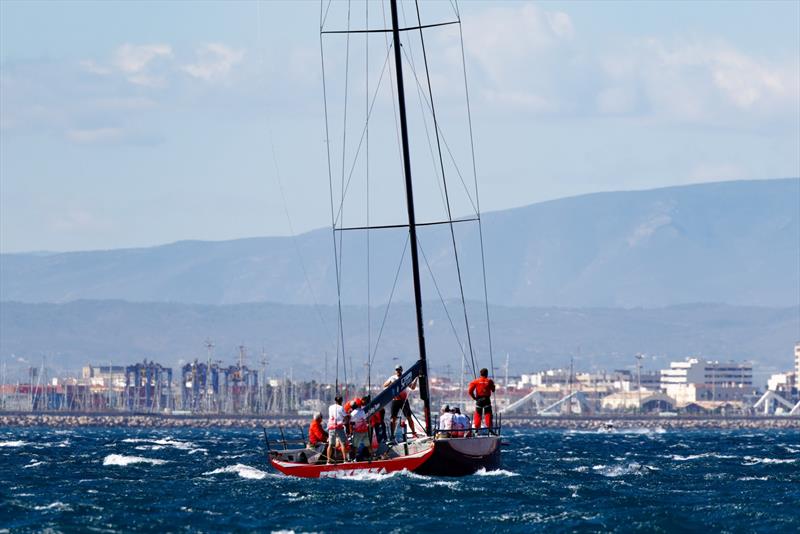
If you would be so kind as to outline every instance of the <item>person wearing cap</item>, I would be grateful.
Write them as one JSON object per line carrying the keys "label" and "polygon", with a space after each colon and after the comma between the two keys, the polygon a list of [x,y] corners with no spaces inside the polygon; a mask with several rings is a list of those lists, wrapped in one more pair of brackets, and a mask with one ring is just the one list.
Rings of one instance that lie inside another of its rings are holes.
{"label": "person wearing cap", "polygon": [[[397,418],[401,409],[406,419],[413,435],[416,436],[415,426],[413,421],[412,414],[408,400],[408,392],[404,389],[398,395],[393,398],[391,406],[390,437],[394,440],[397,423]],[[391,376],[384,382],[383,387],[388,387],[402,376],[403,368],[400,364],[395,367],[395,375]],[[417,386],[416,378],[408,387],[408,389],[415,390]]]}
{"label": "person wearing cap", "polygon": [[362,406],[361,399],[357,399],[353,404],[353,408],[350,414],[350,421],[352,425],[352,447],[355,454],[355,459],[358,461],[368,458],[370,452],[369,433],[369,427],[367,418]]}
{"label": "person wearing cap", "polygon": [[335,398],[335,403],[329,406],[328,413],[328,430],[329,434],[327,452],[328,459],[327,463],[332,463],[335,447],[340,447],[343,460],[347,461],[347,437],[345,432],[346,420],[347,416],[342,405],[343,400],[342,396],[337,394]]}
{"label": "person wearing cap", "polygon": [[452,413],[449,405],[445,405],[442,413],[439,419],[439,437],[450,437],[451,433],[450,432],[453,428],[453,413]]}
{"label": "person wearing cap", "polygon": [[466,415],[462,414],[460,408],[457,406],[452,409],[453,416],[452,417],[452,427],[453,431],[451,433],[452,437],[464,437],[465,432],[469,427],[470,424],[469,419]]}
{"label": "person wearing cap", "polygon": [[328,433],[322,428],[322,415],[320,412],[316,412],[313,417],[309,428],[308,435],[309,448],[311,448],[320,453],[325,452],[325,448],[328,438]]}

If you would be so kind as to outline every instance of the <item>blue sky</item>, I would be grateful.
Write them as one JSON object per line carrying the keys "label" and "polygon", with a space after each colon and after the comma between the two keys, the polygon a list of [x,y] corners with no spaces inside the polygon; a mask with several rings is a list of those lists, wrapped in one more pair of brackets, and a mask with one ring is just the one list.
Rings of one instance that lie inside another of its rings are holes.
{"label": "blue sky", "polygon": [[[280,185],[296,232],[331,224],[319,47],[319,2],[4,2],[0,3],[0,251],[110,249],[152,245],[184,239],[221,239],[290,233]],[[731,179],[764,179],[800,175],[800,2],[464,2],[460,6],[476,143],[476,158],[482,210],[494,210],[587,192],[643,188]],[[443,119],[465,117],[459,105],[453,32],[448,30],[430,37],[434,86]],[[389,188],[372,185],[372,209],[376,214],[397,206]],[[375,129],[370,167],[374,177],[395,147],[383,146]],[[341,81],[342,59],[334,46],[325,55],[332,85]],[[454,126],[453,145],[466,140]],[[331,6],[341,16],[346,3]],[[363,2],[353,2],[353,11],[363,10]]]}

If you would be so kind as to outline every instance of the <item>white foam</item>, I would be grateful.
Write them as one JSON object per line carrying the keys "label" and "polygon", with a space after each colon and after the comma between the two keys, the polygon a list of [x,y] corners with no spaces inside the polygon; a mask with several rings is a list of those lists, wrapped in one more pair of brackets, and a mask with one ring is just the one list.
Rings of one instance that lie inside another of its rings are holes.
{"label": "white foam", "polygon": [[487,471],[485,468],[481,468],[481,469],[474,473],[474,475],[479,476],[506,476],[508,477],[519,476],[519,474],[514,472],[502,469],[492,470]]}
{"label": "white foam", "polygon": [[128,456],[116,454],[110,454],[104,458],[103,463],[104,466],[125,466],[142,463],[154,465],[161,465],[167,463],[166,460],[147,458],[136,456]]}
{"label": "white foam", "polygon": [[793,463],[797,462],[797,459],[789,459],[767,458],[760,458],[749,456],[745,456],[744,459],[747,463],[742,465],[772,464],[786,464]]}
{"label": "white foam", "polygon": [[610,466],[602,465],[596,465],[592,467],[593,470],[604,476],[613,478],[631,474],[639,475],[643,474],[641,464],[634,462],[626,465],[616,465]]}
{"label": "white foam", "polygon": [[129,443],[142,443],[151,444],[152,450],[158,450],[156,447],[160,448],[165,447],[172,447],[181,450],[192,450],[198,448],[195,444],[191,442],[176,440],[168,437],[163,439],[147,438],[127,438],[122,440],[122,442]]}
{"label": "white foam", "polygon": [[25,446],[30,444],[27,442],[16,440],[12,440],[14,441],[0,441],[0,447],[21,447]]}
{"label": "white foam", "polygon": [[47,462],[41,461],[34,461],[32,460],[30,464],[23,466],[23,468],[30,468],[37,467],[37,466],[45,464]]}
{"label": "white foam", "polygon": [[256,468],[242,464],[237,464],[216,469],[202,474],[207,475],[214,475],[219,474],[234,473],[245,479],[262,479],[268,476],[269,474]]}
{"label": "white foam", "polygon": [[746,477],[741,477],[736,480],[741,481],[765,481],[769,480],[769,476],[760,477],[756,477],[744,476]]}
{"label": "white foam", "polygon": [[677,461],[688,461],[705,458],[730,459],[738,458],[736,456],[719,454],[720,453],[708,452],[706,453],[702,453],[684,456],[680,455],[673,455],[669,456],[672,460]]}
{"label": "white foam", "polygon": [[67,505],[59,501],[57,501],[47,505],[39,506],[35,506],[34,509],[39,511],[46,510],[65,510],[67,511],[72,509]]}
{"label": "white foam", "polygon": [[338,470],[326,472],[329,474],[320,477],[329,478],[334,478],[353,481],[380,481],[395,477],[405,477],[420,480],[427,480],[431,478],[411,472],[406,469],[390,472],[386,472],[381,468],[371,468],[369,469]]}

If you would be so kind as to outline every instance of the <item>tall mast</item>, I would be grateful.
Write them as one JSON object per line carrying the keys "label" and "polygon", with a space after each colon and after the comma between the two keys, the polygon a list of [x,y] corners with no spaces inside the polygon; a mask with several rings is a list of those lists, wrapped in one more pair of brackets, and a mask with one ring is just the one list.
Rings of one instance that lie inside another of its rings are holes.
{"label": "tall mast", "polygon": [[402,146],[409,229],[409,234],[416,314],[419,351],[419,356],[422,363],[419,376],[420,396],[424,403],[425,428],[428,435],[432,435],[427,369],[426,350],[422,312],[422,300],[418,256],[418,251],[415,212],[411,173],[407,120],[406,113],[399,25],[398,21],[397,0],[390,0],[392,23],[393,44],[398,95],[398,101]]}

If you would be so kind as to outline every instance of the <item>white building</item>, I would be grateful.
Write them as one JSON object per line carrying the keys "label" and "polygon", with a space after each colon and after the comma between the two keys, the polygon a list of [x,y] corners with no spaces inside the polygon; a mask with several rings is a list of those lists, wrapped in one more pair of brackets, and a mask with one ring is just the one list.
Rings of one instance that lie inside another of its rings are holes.
{"label": "white building", "polygon": [[799,342],[797,343],[796,343],[794,348],[795,368],[795,375],[796,377],[800,377],[800,342]]}
{"label": "white building", "polygon": [[683,362],[670,362],[670,368],[661,371],[661,385],[666,394],[676,400],[679,405],[699,401],[730,401],[741,400],[754,393],[753,385],[752,364],[748,363],[725,362],[701,360],[697,358],[689,358]]}

